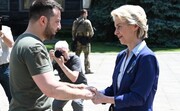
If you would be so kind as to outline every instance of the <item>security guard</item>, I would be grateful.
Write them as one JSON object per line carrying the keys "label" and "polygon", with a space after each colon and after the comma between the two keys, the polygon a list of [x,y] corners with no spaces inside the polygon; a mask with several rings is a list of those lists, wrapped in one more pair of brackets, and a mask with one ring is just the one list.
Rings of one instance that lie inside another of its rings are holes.
{"label": "security guard", "polygon": [[90,42],[92,37],[93,37],[94,33],[94,31],[91,23],[90,20],[87,19],[88,13],[86,9],[82,9],[81,12],[81,14],[79,18],[78,18],[73,22],[72,31],[73,40],[76,40],[77,42],[77,47],[75,52],[79,57],[82,51],[84,52],[84,57],[85,55],[84,60],[85,70],[85,74],[93,74],[93,73],[90,69],[89,54],[91,50],[91,46]]}

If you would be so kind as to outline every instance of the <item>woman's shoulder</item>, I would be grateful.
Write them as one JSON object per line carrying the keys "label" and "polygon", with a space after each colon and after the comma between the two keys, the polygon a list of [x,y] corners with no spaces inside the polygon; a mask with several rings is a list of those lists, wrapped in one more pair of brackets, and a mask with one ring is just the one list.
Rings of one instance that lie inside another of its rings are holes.
{"label": "woman's shoulder", "polygon": [[141,50],[140,54],[145,56],[148,55],[153,55],[154,57],[155,53],[147,46],[146,46]]}

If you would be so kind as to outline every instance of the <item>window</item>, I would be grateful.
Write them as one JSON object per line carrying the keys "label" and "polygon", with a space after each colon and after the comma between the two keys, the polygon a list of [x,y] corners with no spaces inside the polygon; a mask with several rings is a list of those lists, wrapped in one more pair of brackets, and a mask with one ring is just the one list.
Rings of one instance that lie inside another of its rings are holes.
{"label": "window", "polygon": [[30,6],[34,0],[23,0],[24,4],[23,2],[23,9],[27,10],[27,8],[28,10]]}
{"label": "window", "polygon": [[9,11],[9,0],[0,0],[0,11]]}
{"label": "window", "polygon": [[21,6],[22,10],[28,10],[30,6],[34,0],[21,0],[21,4],[22,2]]}
{"label": "window", "polygon": [[67,11],[72,10],[70,11],[80,10],[81,8],[82,1],[81,3],[81,1],[83,0],[66,0],[65,6],[65,10],[69,10]]}
{"label": "window", "polygon": [[89,9],[89,8],[91,4],[91,0],[83,0],[83,8]]}
{"label": "window", "polygon": [[[28,11],[28,10],[30,6],[34,0],[20,0],[20,10],[23,11]],[[64,9],[64,0],[56,0],[57,2],[61,4]],[[3,1],[4,0],[2,0],[2,1]]]}

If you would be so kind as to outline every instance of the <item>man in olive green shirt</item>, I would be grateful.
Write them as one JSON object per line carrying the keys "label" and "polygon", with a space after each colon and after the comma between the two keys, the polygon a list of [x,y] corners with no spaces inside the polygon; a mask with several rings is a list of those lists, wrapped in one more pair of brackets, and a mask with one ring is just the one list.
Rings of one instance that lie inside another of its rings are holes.
{"label": "man in olive green shirt", "polygon": [[[53,0],[35,0],[30,8],[29,15],[29,21],[28,26],[26,30],[23,34],[18,37],[14,45],[10,58],[10,86],[12,95],[12,99],[10,104],[9,111],[51,111],[51,105],[52,103],[51,98],[66,100],[82,98],[83,99],[91,99],[95,94],[88,90],[85,85],[76,85],[68,83],[60,82],[55,79],[54,78],[53,70],[51,62],[49,55],[45,46],[42,42],[48,39],[52,39],[55,35],[61,28],[60,22],[61,18],[61,12],[62,8],[58,3]],[[60,58],[54,58],[58,61],[60,61]]]}

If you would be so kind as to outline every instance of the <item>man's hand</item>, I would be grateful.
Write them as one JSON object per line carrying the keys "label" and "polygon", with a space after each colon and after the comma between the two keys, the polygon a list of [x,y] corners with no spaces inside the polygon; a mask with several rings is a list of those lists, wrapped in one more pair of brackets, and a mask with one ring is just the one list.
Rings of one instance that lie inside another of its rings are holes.
{"label": "man's hand", "polygon": [[55,56],[54,53],[55,52],[52,48],[49,52],[49,57],[50,55],[51,60],[53,60]]}
{"label": "man's hand", "polygon": [[93,99],[93,98],[95,94],[95,93],[90,90],[85,88],[86,89],[82,89],[82,90],[84,94],[84,95],[83,99],[87,100],[92,99]]}
{"label": "man's hand", "polygon": [[84,84],[72,84],[63,82],[63,83],[72,88],[76,88],[81,90],[82,96],[81,98],[86,100],[93,99],[93,98],[95,95],[94,91],[95,92],[94,90],[97,90],[95,88]]}
{"label": "man's hand", "polygon": [[60,56],[60,58],[54,57],[54,59],[59,65],[61,67],[64,65],[65,61],[63,56]]}

